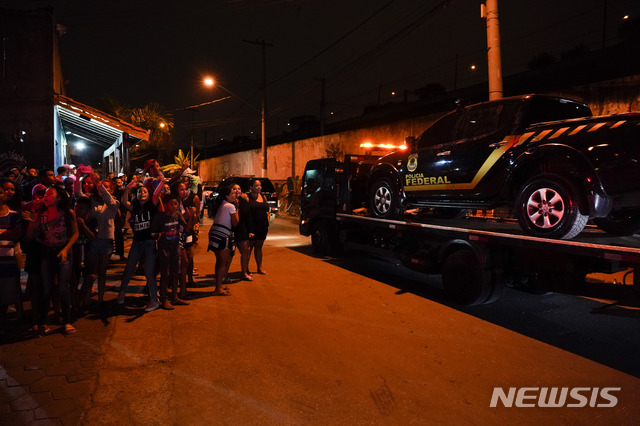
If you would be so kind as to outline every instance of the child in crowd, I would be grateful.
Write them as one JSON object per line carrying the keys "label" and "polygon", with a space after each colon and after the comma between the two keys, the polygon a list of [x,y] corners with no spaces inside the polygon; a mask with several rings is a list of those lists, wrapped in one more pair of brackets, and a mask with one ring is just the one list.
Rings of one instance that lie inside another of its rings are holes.
{"label": "child in crowd", "polygon": [[[152,222],[151,228],[152,234],[158,241],[158,250],[156,262],[157,268],[160,274],[160,304],[163,309],[172,310],[174,305],[188,305],[188,303],[178,297],[178,286],[180,259],[180,252],[181,236],[184,231],[190,224],[186,222],[183,216],[178,209],[179,202],[176,195],[169,194],[165,196],[163,202],[165,211],[157,213]],[[172,299],[170,302],[167,294],[169,285],[172,290]]]}
{"label": "child in crowd", "polygon": [[[72,311],[75,315],[85,311],[90,298],[94,280],[93,277],[94,269],[93,271],[92,257],[88,255],[89,244],[96,239],[96,232],[97,224],[95,220],[90,218],[92,206],[91,201],[88,197],[80,197],[76,202],[75,211],[79,235],[78,239],[73,247],[73,272],[71,289]],[[82,284],[79,291],[78,286],[80,282],[80,278],[82,278]]]}

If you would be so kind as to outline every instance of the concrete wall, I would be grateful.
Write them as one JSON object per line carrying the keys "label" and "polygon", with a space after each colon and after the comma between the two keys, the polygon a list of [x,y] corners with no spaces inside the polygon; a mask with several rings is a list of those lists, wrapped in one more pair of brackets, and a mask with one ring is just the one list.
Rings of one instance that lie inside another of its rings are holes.
{"label": "concrete wall", "polygon": [[[355,154],[364,153],[361,143],[369,141],[375,144],[384,143],[401,144],[407,136],[417,136],[441,114],[437,114],[366,128],[286,143],[267,147],[267,175],[273,181],[277,182],[284,181],[291,176],[302,176],[306,162],[312,159],[330,157],[342,158],[346,154]],[[259,148],[208,159],[200,161],[199,172],[204,181],[218,181],[231,174],[240,174],[261,176],[261,152]]]}
{"label": "concrete wall", "polygon": [[[408,136],[417,136],[440,116],[447,112],[419,117],[341,133],[301,140],[294,142],[268,147],[267,152],[268,163],[267,168],[267,175],[273,182],[284,182],[290,176],[301,176],[307,160],[330,157],[341,158],[346,154],[362,154],[366,152],[359,146],[363,142],[400,144]],[[588,104],[595,115],[616,114],[640,110],[640,75],[587,86],[581,86],[551,93],[555,95],[564,96],[582,101]],[[261,176],[261,150],[255,149],[200,161],[200,174],[204,181],[220,181],[230,174],[243,174]]]}

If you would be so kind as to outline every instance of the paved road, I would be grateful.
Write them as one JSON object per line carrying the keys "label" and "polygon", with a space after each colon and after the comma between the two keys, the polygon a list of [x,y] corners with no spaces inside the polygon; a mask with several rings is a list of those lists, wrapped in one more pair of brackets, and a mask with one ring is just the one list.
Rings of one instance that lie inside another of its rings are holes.
{"label": "paved road", "polygon": [[[589,338],[577,330],[583,311],[571,314],[563,329],[549,312],[566,310],[565,298],[582,301],[574,296],[535,296],[545,302],[531,311],[519,299],[529,297],[508,292],[504,303],[462,310],[447,305],[422,283],[423,278],[406,273],[391,265],[353,256],[338,260],[313,258],[303,240],[295,234],[295,224],[278,219],[272,228],[265,252],[266,276],[257,276],[253,282],[236,282],[230,285],[231,297],[211,297],[212,256],[201,249],[196,260],[201,273],[190,306],[144,314],[138,294],[142,281],[133,281],[126,308],[115,309],[78,321],[78,333],[72,336],[55,335],[6,344],[0,347],[0,424],[26,424],[33,419],[43,419],[50,424],[367,424],[638,424],[640,380],[609,360],[593,361],[572,346],[547,341],[554,335],[569,341]],[[621,387],[616,408],[489,408],[493,387],[547,387]],[[635,335],[616,337],[638,345],[638,317],[624,317],[625,331],[636,330]],[[545,327],[554,331],[531,337],[532,330]],[[608,314],[597,318],[618,319],[622,317]]]}

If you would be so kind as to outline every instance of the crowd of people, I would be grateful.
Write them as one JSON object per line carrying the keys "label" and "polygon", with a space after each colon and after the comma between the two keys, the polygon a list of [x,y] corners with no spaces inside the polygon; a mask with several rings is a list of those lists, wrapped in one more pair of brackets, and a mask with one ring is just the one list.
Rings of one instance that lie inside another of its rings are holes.
{"label": "crowd of people", "polygon": [[[116,302],[121,305],[126,303],[127,288],[134,275],[145,275],[148,301],[144,310],[149,312],[159,308],[173,310],[175,305],[189,305],[188,287],[193,284],[197,269],[194,264],[194,255],[200,236],[199,228],[202,208],[200,180],[189,167],[188,161],[171,179],[166,179],[157,160],[150,160],[130,176],[109,174],[103,177],[89,166],[66,165],[56,169],[13,168],[1,174],[0,183],[0,338],[6,329],[9,306],[14,306],[17,320],[30,321],[30,332],[41,337],[51,330],[50,323],[57,323],[65,334],[75,333],[74,322],[89,311],[104,309],[107,275],[114,262],[125,262]],[[237,245],[240,254],[241,279],[251,281],[254,277],[248,266],[252,253],[256,263],[256,274],[266,274],[262,266],[262,249],[269,228],[269,207],[261,192],[261,182],[255,179],[248,193],[243,194],[238,184],[222,188],[210,212],[213,222],[208,235],[208,250],[215,253],[215,283],[214,296],[228,296],[229,270]],[[125,239],[129,229],[132,235],[129,253],[125,253]],[[25,315],[24,303],[28,299],[31,303],[31,315]],[[23,270],[27,277],[25,292],[20,279]]]}

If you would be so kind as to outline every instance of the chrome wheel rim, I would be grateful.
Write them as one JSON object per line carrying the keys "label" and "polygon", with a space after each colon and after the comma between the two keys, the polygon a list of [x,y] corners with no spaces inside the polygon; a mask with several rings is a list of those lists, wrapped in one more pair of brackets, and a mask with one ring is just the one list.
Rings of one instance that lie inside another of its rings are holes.
{"label": "chrome wheel rim", "polygon": [[527,202],[527,216],[532,224],[541,229],[548,229],[557,226],[563,218],[565,211],[565,203],[559,193],[553,189],[549,188],[540,188],[531,194]]}
{"label": "chrome wheel rim", "polygon": [[384,214],[388,212],[391,206],[391,193],[386,186],[380,186],[376,191],[374,197],[374,202],[376,210],[381,214]]}

